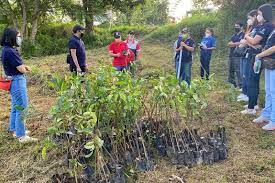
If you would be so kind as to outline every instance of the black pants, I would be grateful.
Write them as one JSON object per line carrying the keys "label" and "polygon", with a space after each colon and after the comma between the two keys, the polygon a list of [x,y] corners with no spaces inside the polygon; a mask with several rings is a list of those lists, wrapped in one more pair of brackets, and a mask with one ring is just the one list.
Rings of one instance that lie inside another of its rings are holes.
{"label": "black pants", "polygon": [[201,64],[201,78],[204,78],[206,72],[206,79],[209,79],[210,72],[210,68],[211,54],[201,54],[200,60]]}
{"label": "black pants", "polygon": [[[77,72],[77,69],[75,65],[70,64],[70,71],[74,73]],[[87,70],[86,66],[80,66],[81,72],[83,72],[83,73],[87,72]]]}
{"label": "black pants", "polygon": [[229,57],[229,71],[228,82],[232,84],[236,87],[242,88],[242,78],[240,72],[240,66],[241,58],[239,57]]}
{"label": "black pants", "polygon": [[248,106],[249,109],[255,109],[253,108],[257,105],[259,93],[260,79],[261,72],[258,74],[255,73],[253,68],[255,57],[254,57],[250,59],[250,64],[248,80],[248,95],[249,99]]}

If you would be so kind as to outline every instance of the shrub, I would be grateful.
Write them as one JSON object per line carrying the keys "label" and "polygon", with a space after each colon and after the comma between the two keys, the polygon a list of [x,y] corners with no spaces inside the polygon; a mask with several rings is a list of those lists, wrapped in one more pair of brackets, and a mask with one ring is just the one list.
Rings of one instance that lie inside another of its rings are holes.
{"label": "shrub", "polygon": [[203,15],[205,16],[196,15],[189,18],[184,19],[178,24],[172,24],[164,26],[159,28],[150,35],[149,40],[157,40],[163,42],[171,42],[175,40],[178,36],[179,33],[183,27],[188,27],[190,30],[191,35],[196,42],[200,42],[202,38],[204,31],[205,28],[210,27],[215,27],[217,23],[217,20],[215,14],[212,14],[208,15]]}

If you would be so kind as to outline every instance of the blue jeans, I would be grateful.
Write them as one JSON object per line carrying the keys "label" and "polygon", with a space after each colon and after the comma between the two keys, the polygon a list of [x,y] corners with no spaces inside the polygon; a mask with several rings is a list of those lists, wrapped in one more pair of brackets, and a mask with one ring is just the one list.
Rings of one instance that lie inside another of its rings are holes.
{"label": "blue jeans", "polygon": [[266,92],[265,101],[265,107],[263,110],[261,115],[266,118],[270,120],[271,120],[271,122],[275,124],[275,70],[270,70],[266,69],[265,72],[265,88]]}
{"label": "blue jeans", "polygon": [[248,81],[250,80],[248,80],[250,68],[250,60],[246,58],[242,58],[242,62],[241,60],[242,64],[242,93],[246,95],[248,95]]}
{"label": "blue jeans", "polygon": [[117,71],[121,71],[128,70],[128,66],[114,66],[114,67]]}
{"label": "blue jeans", "polygon": [[213,55],[209,54],[203,54],[201,53],[200,61],[201,63],[201,78],[205,78],[204,77],[206,74],[206,79],[209,79],[210,71],[210,66],[211,56]]}
{"label": "blue jeans", "polygon": [[[182,81],[186,81],[189,86],[191,83],[191,72],[192,62],[181,62],[180,72],[179,74],[179,78],[180,82]],[[175,64],[176,72],[176,76],[178,76],[179,66],[179,61],[176,61]]]}
{"label": "blue jeans", "polygon": [[249,60],[249,68],[248,85],[248,95],[249,99],[248,106],[249,109],[254,109],[258,102],[258,98],[260,89],[259,88],[260,82],[260,78],[261,72],[258,74],[255,73],[253,67],[255,58],[254,57],[250,59]]}
{"label": "blue jeans", "polygon": [[12,76],[12,82],[10,91],[11,97],[12,106],[11,107],[10,120],[9,129],[11,132],[15,132],[16,136],[19,137],[25,136],[25,124],[23,119],[23,115],[22,115],[25,109],[27,109],[28,105],[28,100],[26,83],[26,79],[24,75],[15,75],[17,76]]}

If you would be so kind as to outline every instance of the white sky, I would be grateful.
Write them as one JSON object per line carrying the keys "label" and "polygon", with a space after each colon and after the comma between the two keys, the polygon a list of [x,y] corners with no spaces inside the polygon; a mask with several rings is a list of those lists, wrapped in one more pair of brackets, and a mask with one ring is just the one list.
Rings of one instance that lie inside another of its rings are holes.
{"label": "white sky", "polygon": [[177,17],[175,18],[180,18],[186,15],[186,12],[192,9],[193,5],[193,1],[191,0],[169,0],[170,5],[169,6],[170,16]]}

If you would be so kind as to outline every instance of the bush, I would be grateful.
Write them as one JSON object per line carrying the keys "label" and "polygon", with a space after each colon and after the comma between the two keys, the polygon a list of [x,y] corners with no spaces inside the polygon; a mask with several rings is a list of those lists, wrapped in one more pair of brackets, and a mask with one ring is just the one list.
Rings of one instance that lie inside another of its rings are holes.
{"label": "bush", "polygon": [[205,16],[196,15],[189,18],[184,19],[178,24],[172,24],[164,26],[159,28],[150,35],[150,39],[148,40],[157,40],[163,42],[171,42],[175,40],[178,36],[179,33],[183,27],[188,27],[190,30],[191,35],[196,42],[200,42],[202,38],[205,28],[210,27],[215,27],[217,23],[217,19],[214,13],[209,15],[203,15]]}
{"label": "bush", "polygon": [[[58,24],[54,23],[50,23],[41,27],[37,35],[35,43],[31,43],[29,40],[25,40],[22,48],[22,52],[24,57],[51,55],[66,53],[68,52],[68,41],[72,34],[72,27],[77,23]],[[124,39],[125,39],[129,30],[132,30],[136,32],[138,36],[142,36],[151,32],[155,27],[149,28],[143,26],[120,26],[118,27],[114,27],[110,29],[98,27],[95,27],[94,34],[84,36],[83,40],[84,40],[87,49],[102,47],[106,46],[112,42],[113,38],[112,34],[116,31],[120,31]],[[1,30],[1,24],[0,26],[0,32]]]}

